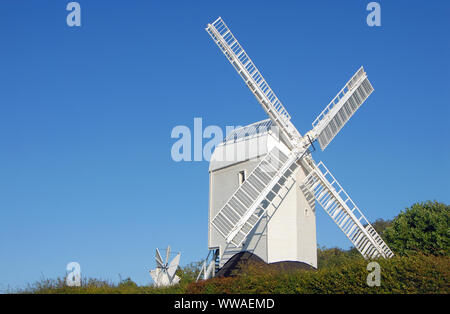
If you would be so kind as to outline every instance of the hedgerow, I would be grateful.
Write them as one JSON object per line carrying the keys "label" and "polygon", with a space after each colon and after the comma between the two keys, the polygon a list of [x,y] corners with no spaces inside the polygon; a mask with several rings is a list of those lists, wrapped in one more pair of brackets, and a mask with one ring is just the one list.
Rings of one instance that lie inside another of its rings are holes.
{"label": "hedgerow", "polygon": [[304,294],[329,294],[344,293],[348,294],[399,293],[450,293],[450,287],[450,261],[448,257],[442,257],[419,255],[413,256],[399,256],[388,260],[384,259],[377,260],[381,267],[381,279],[380,286],[369,287],[366,281],[369,273],[367,269],[368,260],[360,259],[354,259],[343,265],[331,267],[314,271],[301,270],[285,272],[274,271],[263,265],[250,264],[245,266],[240,276],[229,278],[216,278],[198,283],[192,283],[187,286],[186,293],[245,293]]}
{"label": "hedgerow", "polygon": [[449,293],[450,271],[450,206],[442,203],[427,201],[429,202],[414,204],[401,213],[391,221],[378,220],[373,223],[375,229],[392,249],[395,254],[394,258],[377,260],[381,268],[381,279],[380,286],[370,287],[366,282],[369,272],[367,268],[368,261],[363,259],[356,249],[344,250],[337,248],[318,248],[318,270],[280,270],[265,264],[250,263],[242,265],[236,276],[225,278],[215,278],[205,281],[195,282],[201,263],[192,263],[177,270],[177,275],[181,277],[180,283],[174,286],[162,288],[151,286],[139,286],[129,278],[116,283],[93,279],[83,279],[81,287],[68,287],[63,279],[44,279],[16,292],[23,293],[81,293],[86,294],[111,293],[156,294],[169,293],[174,294],[219,293],[252,294],[277,293],[281,294],[318,293],[322,294],[341,293],[367,294],[376,293]]}

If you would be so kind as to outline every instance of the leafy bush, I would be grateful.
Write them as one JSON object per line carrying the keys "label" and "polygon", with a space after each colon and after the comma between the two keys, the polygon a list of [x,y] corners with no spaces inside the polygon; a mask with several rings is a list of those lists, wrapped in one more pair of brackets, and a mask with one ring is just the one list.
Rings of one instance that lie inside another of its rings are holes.
{"label": "leafy bush", "polygon": [[403,211],[392,221],[392,225],[386,228],[384,235],[387,243],[396,255],[407,255],[418,252],[435,255],[450,256],[450,206],[442,203],[428,201],[424,203],[417,203]]}
{"label": "leafy bush", "polygon": [[361,258],[348,259],[346,263],[336,266],[330,266],[314,271],[301,270],[279,271],[261,264],[248,264],[244,266],[239,276],[226,278],[215,278],[204,281],[187,283],[183,282],[172,287],[158,288],[151,286],[138,286],[128,278],[116,284],[106,281],[91,279],[82,279],[82,287],[68,287],[63,279],[59,278],[55,280],[41,280],[18,293],[28,293],[47,294],[51,293],[66,294],[157,294],[170,293],[174,294],[197,293],[281,293],[285,294],[312,293],[328,294],[333,293],[355,293],[359,294],[372,293],[450,293],[450,258],[443,256],[432,256],[417,255],[413,256],[397,256],[388,260],[383,259],[377,260],[381,267],[381,287],[369,287],[366,283],[366,279],[369,272],[366,269],[368,261]]}
{"label": "leafy bush", "polygon": [[25,289],[17,292],[22,293],[131,293],[136,294],[177,293],[181,294],[192,293],[335,293],[450,293],[449,220],[450,205],[430,201],[415,204],[403,211],[393,221],[378,220],[373,223],[374,227],[396,254],[393,259],[381,259],[377,260],[381,267],[381,287],[369,287],[366,282],[369,273],[366,269],[368,262],[362,258],[355,248],[344,250],[337,248],[326,249],[322,247],[318,249],[318,271],[298,270],[280,271],[269,265],[249,263],[241,266],[238,276],[227,278],[214,278],[206,281],[194,282],[200,269],[201,262],[190,264],[177,270],[177,274],[181,279],[179,284],[170,287],[158,288],[151,286],[139,286],[129,278],[122,280],[117,284],[106,281],[93,279],[83,279],[81,287],[68,287],[64,279],[58,278],[56,280],[44,279],[29,286]]}
{"label": "leafy bush", "polygon": [[17,291],[17,293],[30,294],[149,294],[178,293],[182,293],[185,289],[186,285],[182,286],[180,285],[164,288],[157,288],[153,286],[139,286],[129,278],[121,281],[117,284],[108,281],[93,279],[82,279],[80,287],[71,287],[66,285],[65,279],[61,278],[57,278],[56,280],[50,279],[43,279],[30,285],[24,289]]}
{"label": "leafy bush", "polygon": [[188,284],[194,282],[198,273],[201,262],[195,262],[183,267],[179,267],[176,274],[180,277],[180,283],[170,287],[158,288],[152,285],[144,286],[139,286],[129,278],[122,279],[116,284],[110,281],[82,278],[80,287],[73,287],[67,286],[64,278],[50,279],[43,279],[27,286],[26,288],[14,292],[27,294],[31,293],[38,294],[163,294],[184,293]]}
{"label": "leafy bush", "polygon": [[186,293],[279,293],[283,294],[312,293],[328,294],[333,293],[354,293],[358,294],[375,293],[449,293],[450,271],[449,258],[431,256],[418,255],[414,256],[395,257],[389,260],[381,259],[377,261],[381,267],[381,287],[369,287],[366,282],[368,272],[366,268],[369,261],[359,258],[340,266],[333,266],[315,271],[298,270],[287,272],[275,272],[260,265],[253,265],[249,264],[241,276],[230,278],[214,278],[210,280],[188,285]]}
{"label": "leafy bush", "polygon": [[195,281],[201,269],[202,264],[203,262],[201,261],[199,262],[193,262],[183,267],[179,267],[177,270],[176,274],[180,277],[180,282],[181,284],[185,284],[190,283]]}
{"label": "leafy bush", "polygon": [[384,233],[386,229],[392,225],[392,220],[385,220],[381,218],[380,218],[371,223],[371,224],[380,236],[384,239]]}
{"label": "leafy bush", "polygon": [[333,267],[340,266],[351,262],[357,259],[363,259],[360,253],[354,248],[349,250],[345,250],[338,248],[328,248],[322,247],[317,249],[317,255],[318,269],[328,268]]}

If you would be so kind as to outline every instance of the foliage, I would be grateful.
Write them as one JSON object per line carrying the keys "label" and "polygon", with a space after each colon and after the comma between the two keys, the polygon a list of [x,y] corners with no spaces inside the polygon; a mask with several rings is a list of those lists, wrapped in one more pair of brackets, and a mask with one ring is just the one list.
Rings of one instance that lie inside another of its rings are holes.
{"label": "foliage", "polygon": [[428,201],[424,203],[417,203],[403,211],[393,220],[392,225],[385,230],[384,235],[387,243],[396,255],[409,255],[413,253],[420,252],[426,254],[450,256],[450,227],[449,223],[450,217],[450,206],[442,203]]}
{"label": "foliage", "polygon": [[106,281],[91,279],[82,279],[82,287],[68,287],[63,279],[59,278],[55,280],[41,280],[18,293],[26,293],[47,294],[51,293],[66,294],[157,294],[170,293],[175,294],[198,293],[306,293],[355,293],[359,294],[366,293],[450,293],[450,258],[443,256],[432,256],[416,255],[414,256],[397,256],[388,260],[383,259],[377,260],[381,267],[381,287],[369,287],[366,283],[368,272],[366,268],[368,262],[361,258],[350,259],[345,263],[338,266],[330,266],[314,271],[302,270],[278,271],[265,265],[250,263],[244,266],[239,276],[226,278],[215,278],[205,281],[187,283],[183,282],[172,287],[158,288],[151,286],[138,286],[128,278],[116,284]]}
{"label": "foliage", "polygon": [[372,223],[372,225],[378,234],[384,239],[384,233],[386,229],[392,225],[392,220],[385,220],[381,218],[379,218]]}
{"label": "foliage", "polygon": [[241,269],[236,277],[216,278],[195,283],[202,262],[192,263],[178,269],[177,274],[181,279],[179,284],[170,287],[158,288],[151,286],[139,286],[128,277],[117,284],[102,280],[82,278],[81,287],[68,287],[63,279],[43,279],[16,293],[36,293],[40,294],[55,293],[91,294],[98,293],[118,294],[207,293],[358,293],[450,293],[449,218],[449,205],[431,201],[415,204],[403,211],[393,221],[377,219],[372,225],[392,249],[396,256],[391,259],[381,259],[377,260],[381,267],[381,287],[369,287],[366,283],[368,272],[366,268],[368,261],[364,260],[355,248],[344,250],[337,248],[326,248],[322,247],[318,249],[318,271],[302,270],[279,270],[269,265],[249,263],[240,265]]}
{"label": "foliage", "polygon": [[317,249],[317,255],[318,269],[327,268],[344,265],[353,261],[356,259],[363,259],[359,252],[353,248],[349,250],[345,250],[338,248],[328,248],[322,247]]}
{"label": "foliage", "polygon": [[[356,248],[353,247],[348,250],[344,250],[340,248],[333,248],[319,247],[317,253],[318,268],[320,269],[335,266],[340,266],[345,264],[351,262],[356,259],[361,259],[363,258]],[[380,218],[375,221],[371,224],[377,232],[383,239],[385,238],[384,233],[387,228],[392,225],[392,220],[385,220]]]}
{"label": "foliage", "polygon": [[116,284],[109,281],[82,278],[81,287],[71,287],[66,285],[65,279],[61,278],[57,278],[56,280],[50,279],[43,279],[28,286],[24,289],[16,292],[26,294],[32,293],[35,294],[140,294],[157,293],[161,294],[166,293],[182,293],[185,288],[179,285],[166,288],[157,288],[153,286],[139,286],[129,278],[123,280]]}
{"label": "foliage", "polygon": [[193,262],[183,267],[179,267],[177,270],[176,274],[180,277],[180,283],[188,283],[195,282],[196,278],[199,273],[200,272],[203,261],[199,261],[201,262]]}
{"label": "foliage", "polygon": [[277,294],[318,293],[322,294],[337,293],[354,293],[358,294],[377,293],[450,293],[450,271],[449,258],[431,256],[418,255],[414,256],[399,256],[388,260],[382,259],[377,261],[381,267],[381,285],[377,287],[369,287],[366,282],[368,272],[366,268],[369,261],[358,258],[339,266],[332,266],[315,271],[299,270],[287,272],[276,272],[261,265],[249,264],[245,272],[240,276],[229,278],[214,278],[210,280],[191,284],[187,288],[187,293],[272,293]]}
{"label": "foliage", "polygon": [[170,287],[158,288],[152,285],[143,286],[139,286],[130,278],[122,279],[116,284],[110,281],[103,280],[82,278],[80,287],[71,287],[66,285],[65,279],[58,277],[56,280],[52,279],[43,279],[27,286],[26,288],[15,292],[22,293],[49,294],[163,294],[184,293],[188,284],[194,282],[200,268],[201,262],[195,262],[183,267],[179,267],[176,274],[180,277],[180,283]]}

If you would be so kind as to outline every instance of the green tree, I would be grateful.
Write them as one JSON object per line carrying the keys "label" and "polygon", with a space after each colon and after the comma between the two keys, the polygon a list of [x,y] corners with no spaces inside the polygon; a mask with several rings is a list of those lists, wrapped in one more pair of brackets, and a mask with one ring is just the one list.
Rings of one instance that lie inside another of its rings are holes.
{"label": "green tree", "polygon": [[418,252],[425,254],[440,255],[450,256],[450,231],[449,227],[450,213],[450,206],[442,203],[428,201],[424,203],[417,203],[403,211],[392,221],[392,225],[385,229],[384,234],[387,243],[396,255],[407,255]]}
{"label": "green tree", "polygon": [[119,283],[118,284],[118,288],[138,288],[137,284],[133,281],[132,281],[130,277],[129,277],[125,279],[121,279]]}
{"label": "green tree", "polygon": [[180,282],[182,283],[186,283],[195,282],[196,279],[201,269],[201,267],[203,263],[203,261],[198,261],[200,262],[192,262],[189,264],[183,267],[179,267],[176,272],[176,273],[180,278]]}
{"label": "green tree", "polygon": [[372,223],[372,225],[379,235],[384,239],[384,231],[393,224],[391,220],[385,220],[381,218],[380,218],[378,219]]}
{"label": "green tree", "polygon": [[329,268],[340,266],[344,265],[358,258],[362,258],[359,252],[355,248],[351,248],[348,250],[344,250],[336,247],[334,248],[319,247],[317,251],[318,269]]}

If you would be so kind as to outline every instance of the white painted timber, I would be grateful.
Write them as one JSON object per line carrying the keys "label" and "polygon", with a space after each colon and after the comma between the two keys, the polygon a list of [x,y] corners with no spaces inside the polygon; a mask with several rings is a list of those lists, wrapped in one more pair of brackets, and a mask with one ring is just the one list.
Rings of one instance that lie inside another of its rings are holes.
{"label": "white painted timber", "polygon": [[374,90],[368,79],[362,66],[351,79],[347,83],[344,87],[321,113],[312,124],[313,125],[313,129],[310,134],[312,134],[314,139],[318,139],[321,149],[324,150],[356,111]]}
{"label": "white painted timber", "polygon": [[[278,195],[280,191],[295,169],[296,161],[300,158],[294,154],[287,156],[278,149],[274,147],[261,161],[258,165],[236,191],[221,210],[217,214],[212,220],[213,225],[226,239],[227,243],[232,243],[238,247],[262,217],[267,207]],[[290,169],[292,165],[294,169]]]}
{"label": "white painted timber", "polygon": [[211,24],[208,24],[206,30],[239,74],[258,101],[269,116],[279,127],[282,133],[286,135],[290,142],[288,146],[292,147],[299,143],[301,139],[301,135],[290,120],[290,116],[283,105],[248,55],[239,43],[223,20],[220,17]]}
{"label": "white painted timber", "polygon": [[315,197],[318,202],[359,251],[366,259],[382,257],[389,258],[393,256],[392,252],[359,209],[341,186],[322,162],[317,165],[313,163],[313,169],[302,183]]}

